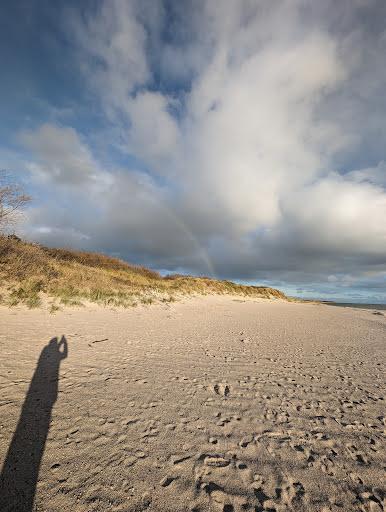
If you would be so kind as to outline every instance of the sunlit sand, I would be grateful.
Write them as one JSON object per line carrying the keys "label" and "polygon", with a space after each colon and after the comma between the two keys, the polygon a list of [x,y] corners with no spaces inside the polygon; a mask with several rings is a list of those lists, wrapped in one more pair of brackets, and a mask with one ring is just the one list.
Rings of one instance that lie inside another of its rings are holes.
{"label": "sunlit sand", "polygon": [[[208,297],[167,305],[111,310],[96,306],[85,309],[68,309],[52,315],[43,310],[1,309],[0,412],[0,462],[6,461],[2,478],[8,484],[0,498],[1,510],[31,510],[34,497],[36,510],[47,512],[62,511],[243,511],[381,511],[385,509],[384,468],[386,459],[385,430],[385,340],[386,316],[367,311],[278,301]],[[41,369],[46,356],[55,364],[49,375]],[[39,412],[42,422],[33,418]]]}

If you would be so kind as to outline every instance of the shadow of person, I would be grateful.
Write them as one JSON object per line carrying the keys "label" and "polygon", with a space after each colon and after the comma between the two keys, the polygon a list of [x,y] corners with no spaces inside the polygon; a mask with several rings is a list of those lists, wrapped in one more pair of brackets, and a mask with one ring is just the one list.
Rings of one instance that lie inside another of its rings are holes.
{"label": "shadow of person", "polygon": [[42,350],[23,405],[18,423],[6,456],[0,476],[0,511],[28,512],[32,511],[40,466],[50,425],[52,409],[58,394],[59,369],[61,360],[68,356],[67,339],[63,335],[60,341],[56,338],[52,339]]}

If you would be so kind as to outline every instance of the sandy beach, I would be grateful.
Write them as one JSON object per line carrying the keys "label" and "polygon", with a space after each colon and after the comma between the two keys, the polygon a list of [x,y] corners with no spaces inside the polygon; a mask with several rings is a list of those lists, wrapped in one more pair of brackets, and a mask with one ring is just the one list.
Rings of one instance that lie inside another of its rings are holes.
{"label": "sandy beach", "polygon": [[386,314],[372,311],[278,301],[237,299],[229,297],[205,297],[167,305],[112,310],[95,307],[62,310],[53,315],[44,310],[0,309],[0,464],[3,464],[0,498],[0,510],[52,512],[131,511],[304,511],[386,511],[385,469],[386,465],[386,392],[385,369]]}

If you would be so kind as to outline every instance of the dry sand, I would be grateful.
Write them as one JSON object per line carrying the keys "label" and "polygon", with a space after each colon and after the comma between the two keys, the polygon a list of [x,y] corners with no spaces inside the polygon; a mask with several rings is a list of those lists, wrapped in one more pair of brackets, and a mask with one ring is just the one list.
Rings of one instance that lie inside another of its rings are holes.
{"label": "dry sand", "polygon": [[[0,494],[0,510],[37,511],[244,511],[386,511],[385,468],[386,464],[385,361],[386,315],[368,311],[319,305],[209,297],[169,305],[116,311],[93,308],[65,311],[52,315],[42,310],[0,309],[0,466],[5,459]],[[66,336],[68,357],[55,341],[47,345],[51,338]]]}

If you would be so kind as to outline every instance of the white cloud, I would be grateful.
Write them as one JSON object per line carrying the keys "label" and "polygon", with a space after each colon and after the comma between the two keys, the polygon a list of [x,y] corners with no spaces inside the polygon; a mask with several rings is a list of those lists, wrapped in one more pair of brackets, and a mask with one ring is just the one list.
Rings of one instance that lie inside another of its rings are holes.
{"label": "white cloud", "polygon": [[161,94],[147,91],[137,94],[135,97],[128,105],[128,111],[130,115],[131,125],[129,140],[130,152],[149,160],[158,168],[157,159],[169,156],[176,150],[178,135],[178,129],[177,124],[168,111],[170,100]]}
{"label": "white cloud", "polygon": [[[150,75],[145,52],[146,32],[144,26],[137,21],[132,1],[113,0],[112,2],[101,2],[94,13],[86,14],[80,19],[78,11],[72,11],[70,19],[71,32],[76,41],[83,72],[91,78],[89,85],[100,94],[106,108],[124,110],[128,100],[128,96],[135,87],[144,83],[149,79]],[[87,59],[83,59],[84,51],[87,55]]]}
{"label": "white cloud", "polygon": [[321,254],[340,255],[384,255],[386,248],[386,195],[384,190],[368,183],[358,183],[345,179],[338,175],[331,174],[316,183],[292,194],[285,202],[284,207],[286,224],[291,227],[291,237],[300,245]]}
{"label": "white cloud", "polygon": [[354,181],[361,183],[371,183],[377,185],[386,189],[386,161],[381,161],[375,167],[358,170],[352,171],[348,173],[348,177]]}
{"label": "white cloud", "polygon": [[[221,3],[202,1],[199,5],[186,3],[185,10],[175,6],[167,41],[164,35],[168,17],[164,4],[121,0],[102,3],[99,11],[86,13],[84,19],[72,17],[75,47],[86,81],[109,120],[123,135],[125,150],[147,165],[148,175],[128,168],[110,175],[109,187],[98,198],[98,208],[104,208],[103,222],[94,225],[91,220],[79,220],[81,233],[88,233],[90,244],[140,259],[159,267],[183,266],[200,270],[215,267],[221,275],[248,277],[266,275],[310,272],[327,281],[340,273],[363,272],[373,266],[377,272],[386,272],[386,220],[385,164],[345,168],[339,165],[375,148],[377,157],[384,151],[378,140],[386,108],[368,117],[365,109],[374,110],[374,95],[385,89],[386,76],[379,64],[383,62],[386,37],[382,32],[371,31],[362,24],[355,4],[348,3],[315,5],[293,0],[279,2],[231,1]],[[36,155],[34,171],[66,184],[98,179],[103,173],[86,145],[73,129],[45,125],[35,133],[24,134],[23,141]],[[336,8],[341,25],[334,23]]]}
{"label": "white cloud", "polygon": [[[150,11],[146,11],[139,3],[130,1],[114,1],[109,3],[102,3],[99,12],[95,15],[87,16],[84,22],[73,16],[71,20],[72,29],[79,46],[81,58],[81,65],[91,87],[98,95],[106,112],[113,123],[121,122],[128,152],[137,154],[153,163],[159,158],[174,150],[177,137],[176,123],[168,110],[173,101],[157,92],[142,90],[153,77],[148,65],[146,50],[147,37],[145,28],[138,19],[142,15],[157,12],[157,5]],[[155,17],[151,20],[147,15],[146,20],[151,26],[153,30],[157,31],[157,21]]]}
{"label": "white cloud", "polygon": [[19,137],[21,142],[33,155],[33,161],[28,164],[30,170],[36,177],[65,185],[84,185],[91,182],[101,180],[104,176],[87,145],[82,142],[78,134],[73,128],[60,126],[51,124],[43,124],[37,129],[22,132]]}

